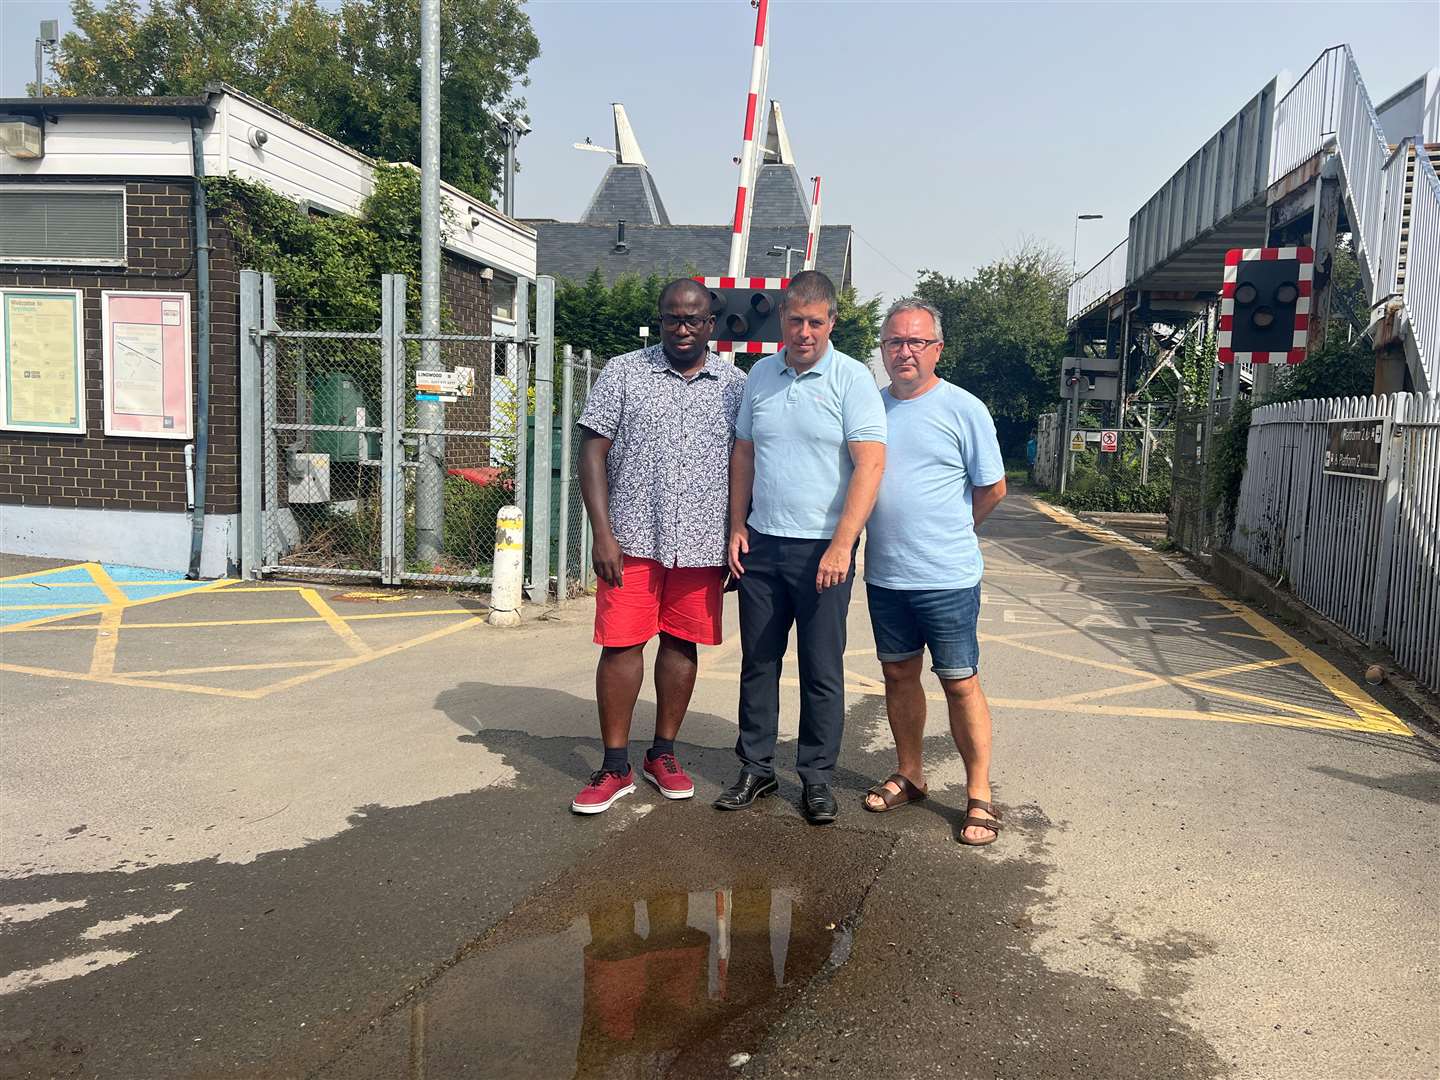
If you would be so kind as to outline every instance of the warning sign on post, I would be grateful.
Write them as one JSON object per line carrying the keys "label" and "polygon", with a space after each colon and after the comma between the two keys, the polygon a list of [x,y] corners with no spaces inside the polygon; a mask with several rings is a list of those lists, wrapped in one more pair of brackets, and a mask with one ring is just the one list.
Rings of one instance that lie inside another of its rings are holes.
{"label": "warning sign on post", "polygon": [[1101,452],[1114,453],[1118,451],[1118,431],[1114,430],[1102,430],[1100,438],[1100,448]]}
{"label": "warning sign on post", "polygon": [[423,401],[453,403],[457,400],[457,396],[460,386],[460,376],[458,372],[422,369],[415,372],[416,400]]}
{"label": "warning sign on post", "polygon": [[1086,449],[1086,439],[1084,431],[1081,430],[1071,431],[1069,450],[1072,452],[1084,452]]}

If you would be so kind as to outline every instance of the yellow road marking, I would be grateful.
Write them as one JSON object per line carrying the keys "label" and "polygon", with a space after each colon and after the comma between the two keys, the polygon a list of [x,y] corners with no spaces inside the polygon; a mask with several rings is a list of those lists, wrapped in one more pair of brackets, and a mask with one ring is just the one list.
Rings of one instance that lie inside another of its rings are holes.
{"label": "yellow road marking", "polygon": [[462,630],[484,624],[484,618],[469,619],[381,649],[372,651],[363,656],[357,656],[344,659],[324,669],[301,674],[275,684],[262,688],[261,697],[292,688],[328,675],[348,670],[361,664],[392,655],[439,639]]}
{"label": "yellow road marking", "polygon": [[[10,612],[14,611],[72,609],[83,610],[89,610],[97,607],[93,601],[86,603],[59,603],[37,604],[6,604],[0,605],[0,611]],[[88,585],[81,585],[82,589],[93,587]]]}
{"label": "yellow road marking", "polygon": [[129,599],[99,563],[91,563],[81,564],[110,604],[121,605],[128,603]]}
{"label": "yellow road marking", "polygon": [[[1092,691],[1054,697],[1046,700],[1051,705],[1062,706],[1109,696],[1114,696],[1156,688],[1167,685],[1167,678],[1158,675],[1140,681]],[[1228,675],[1295,664],[1299,662],[1295,657],[1276,658],[1219,667],[1192,673],[1184,677],[1188,681],[1199,682]]]}
{"label": "yellow road marking", "polygon": [[181,668],[146,671],[128,671],[122,674],[127,678],[132,679],[181,676],[199,674],[286,669],[327,666],[336,662],[332,660],[308,660],[304,661],[288,661]]}
{"label": "yellow road marking", "polygon": [[371,650],[365,643],[324,600],[314,588],[302,588],[299,594],[306,602],[335,633],[358,655],[368,654]]}
{"label": "yellow road marking", "polygon": [[323,668],[298,675],[283,681],[254,689],[240,690],[194,684],[169,682],[139,677],[128,673],[110,674],[96,674],[0,663],[0,671],[44,677],[145,689],[160,689],[245,700],[260,700],[272,694],[419,646],[468,628],[483,624],[484,620],[478,617],[463,620],[451,625],[387,647],[325,664]]}
{"label": "yellow road marking", "polygon": [[[318,615],[228,620],[205,620],[181,622],[127,623],[123,626],[127,632],[136,630],[207,628],[234,626],[309,623],[325,621]],[[335,613],[337,618],[347,622],[370,620],[412,618],[447,615],[476,615],[473,608],[451,608],[405,612],[391,612],[342,615]],[[48,632],[93,631],[95,626],[66,626],[22,624],[15,628],[0,628],[0,632]],[[68,618],[74,616],[57,616],[57,618]]]}
{"label": "yellow road marking", "polygon": [[68,564],[62,566],[50,568],[44,570],[8,575],[0,579],[0,583],[14,582],[49,576],[60,573],[80,569],[78,564]]}
{"label": "yellow road marking", "polygon": [[[1348,708],[1363,722],[1367,729],[1408,736],[1412,734],[1409,728],[1389,710],[1377,702],[1330,663],[1246,605],[1227,596],[1213,586],[1199,581],[1200,591],[1243,620],[1268,641],[1292,656],[1343,705]],[[1117,546],[1121,546],[1106,532],[1037,500],[1030,500],[1037,509],[1056,521]],[[1231,697],[1264,704],[1276,704],[1257,697],[1212,686],[1212,691]],[[1321,716],[1326,716],[1306,707],[1286,704],[1282,707],[1292,711]]]}
{"label": "yellow road marking", "polygon": [[[95,626],[65,627],[51,627],[50,624],[100,613],[111,604],[97,604],[82,610],[60,614],[0,627],[0,634],[27,632],[38,628],[55,629],[93,630]],[[178,594],[172,593],[140,599],[126,600],[120,606],[127,609],[198,594],[218,591],[236,583],[236,579],[220,579]]]}
{"label": "yellow road marking", "polygon": [[120,628],[123,616],[123,609],[116,606],[108,608],[102,612],[93,649],[90,670],[90,675],[108,675],[113,673],[118,649]]}

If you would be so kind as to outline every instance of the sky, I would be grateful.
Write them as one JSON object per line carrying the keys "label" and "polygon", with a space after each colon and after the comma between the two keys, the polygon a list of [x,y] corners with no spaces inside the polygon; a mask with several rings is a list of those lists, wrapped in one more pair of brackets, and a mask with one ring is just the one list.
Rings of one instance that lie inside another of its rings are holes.
{"label": "sky", "polygon": [[[1070,256],[1077,213],[1104,214],[1079,226],[1078,263],[1083,270],[1125,237],[1129,217],[1273,76],[1299,77],[1328,45],[1350,43],[1374,104],[1440,63],[1440,2],[1026,3],[772,0],[769,96],[781,102],[802,179],[822,174],[824,220],[855,227],[854,281],[863,295],[903,296],[923,268],[961,277],[1034,238]],[[608,165],[604,156],[570,148],[587,136],[605,146],[613,140],[609,102],[623,101],[673,222],[724,224],[732,213],[755,18],[747,0],[532,0],[526,5],[542,47],[524,94],[534,130],[520,143],[517,216],[576,219]],[[68,3],[49,0],[0,0],[0,96],[20,95],[33,75],[33,41],[40,18],[59,18],[68,27]]]}

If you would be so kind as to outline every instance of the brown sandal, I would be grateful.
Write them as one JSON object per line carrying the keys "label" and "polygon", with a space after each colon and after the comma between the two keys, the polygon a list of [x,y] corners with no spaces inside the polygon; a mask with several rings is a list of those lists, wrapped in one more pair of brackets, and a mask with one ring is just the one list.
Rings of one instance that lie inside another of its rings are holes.
{"label": "brown sandal", "polygon": [[[883,813],[907,804],[925,799],[929,789],[918,787],[903,775],[897,772],[893,774],[885,781],[871,788],[867,794],[877,796],[884,805],[878,809],[872,806],[868,800],[862,800],[862,804],[866,810],[876,813]],[[895,784],[900,790],[892,792],[884,786],[890,783]]]}
{"label": "brown sandal", "polygon": [[[999,813],[991,803],[971,797],[967,802],[967,815],[961,825],[957,838],[960,843],[967,846],[985,846],[994,843],[1002,826]],[[970,827],[979,827],[989,830],[991,834],[987,840],[967,840],[964,835],[964,830]],[[969,812],[977,808],[990,813],[993,818],[981,818]]]}

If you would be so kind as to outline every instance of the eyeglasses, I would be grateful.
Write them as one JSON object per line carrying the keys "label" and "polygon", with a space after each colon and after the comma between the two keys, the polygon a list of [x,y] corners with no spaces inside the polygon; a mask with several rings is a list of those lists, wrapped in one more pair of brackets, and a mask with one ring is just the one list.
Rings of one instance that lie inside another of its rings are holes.
{"label": "eyeglasses", "polygon": [[888,352],[897,353],[908,347],[911,352],[917,354],[938,343],[940,339],[900,338],[887,338],[882,340],[881,345]]}
{"label": "eyeglasses", "polygon": [[705,324],[713,320],[714,315],[694,316],[680,316],[665,314],[660,317],[661,326],[667,330],[673,331],[678,329],[682,326],[693,331],[701,329]]}

